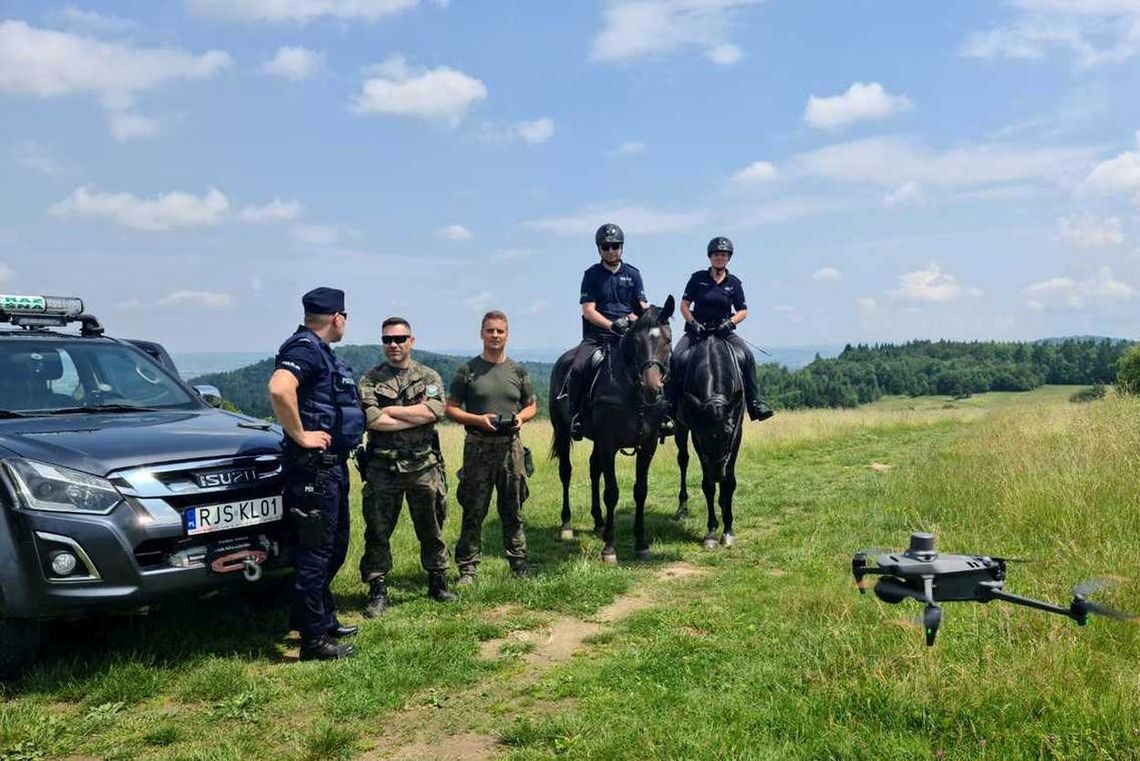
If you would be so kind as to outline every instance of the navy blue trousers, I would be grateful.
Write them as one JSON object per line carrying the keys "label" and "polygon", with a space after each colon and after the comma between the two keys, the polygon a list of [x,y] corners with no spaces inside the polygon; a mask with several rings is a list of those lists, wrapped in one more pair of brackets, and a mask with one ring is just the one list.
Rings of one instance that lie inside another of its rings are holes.
{"label": "navy blue trousers", "polygon": [[324,542],[314,547],[302,547],[295,543],[293,556],[295,569],[291,615],[291,628],[298,630],[303,639],[311,640],[323,636],[331,629],[338,625],[335,600],[330,589],[331,582],[343,564],[346,557],[349,543],[349,514],[348,501],[349,481],[347,465],[343,463],[331,469],[322,470],[319,476],[307,472],[287,473],[285,489],[286,507],[297,506],[303,509],[313,509],[305,504],[304,488],[316,478],[320,498],[309,503],[320,508],[324,521]]}

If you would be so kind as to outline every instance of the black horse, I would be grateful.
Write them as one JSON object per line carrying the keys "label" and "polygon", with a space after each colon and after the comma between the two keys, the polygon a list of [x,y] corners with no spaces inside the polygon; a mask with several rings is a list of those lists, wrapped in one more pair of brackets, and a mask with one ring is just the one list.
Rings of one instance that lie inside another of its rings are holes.
{"label": "black horse", "polygon": [[[660,424],[667,410],[663,395],[663,385],[670,361],[672,336],[668,320],[674,311],[674,299],[670,295],[663,306],[634,307],[638,318],[624,335],[613,344],[599,367],[592,387],[582,395],[588,403],[586,435],[594,441],[590,458],[591,508],[595,532],[603,537],[602,560],[617,563],[614,541],[614,515],[619,497],[614,461],[620,449],[631,448],[636,451],[635,506],[635,551],[639,559],[649,558],[649,547],[645,537],[644,516],[648,470],[657,447]],[[551,457],[558,459],[563,498],[562,521],[562,539],[573,538],[569,492],[571,473],[571,411],[562,391],[575,354],[572,350],[561,356],[552,372],[549,403],[553,432]],[[599,480],[603,475],[605,479],[604,500],[607,514],[603,523],[599,499]]]}
{"label": "black horse", "polygon": [[732,347],[726,342],[714,336],[705,336],[694,340],[686,354],[684,376],[673,379],[679,384],[677,425],[675,435],[678,450],[677,459],[680,471],[679,506],[674,518],[681,520],[688,516],[688,497],[686,479],[689,456],[687,442],[690,432],[702,469],[702,490],[707,501],[708,531],[703,541],[705,548],[714,549],[718,546],[716,533],[718,526],[714,504],[716,489],[720,485],[719,502],[725,527],[720,541],[727,547],[734,543],[732,502],[736,486],[735,467],[741,443],[744,405],[743,386],[739,363]]}

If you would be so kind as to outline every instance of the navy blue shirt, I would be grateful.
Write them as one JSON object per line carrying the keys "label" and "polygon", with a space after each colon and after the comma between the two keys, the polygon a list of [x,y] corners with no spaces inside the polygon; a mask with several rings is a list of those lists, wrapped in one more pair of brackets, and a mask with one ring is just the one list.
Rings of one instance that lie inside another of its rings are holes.
{"label": "navy blue shirt", "polygon": [[298,410],[303,429],[310,431],[325,431],[333,437],[332,450],[345,455],[360,443],[364,427],[364,414],[361,409],[352,370],[337,357],[331,347],[305,326],[299,326],[297,330],[280,348],[275,359],[275,369],[287,370],[297,378],[299,385],[297,392]]}
{"label": "navy blue shirt", "polygon": [[296,333],[309,333],[309,335],[288,344],[283,352],[278,353],[275,362],[275,369],[283,369],[292,373],[297,378],[300,394],[309,391],[316,381],[328,382],[325,377],[327,365],[322,356],[322,350],[331,353],[331,348],[309,332],[305,326],[298,326]]}
{"label": "navy blue shirt", "polygon": [[[624,261],[616,272],[612,272],[600,262],[585,270],[582,281],[580,303],[594,303],[597,311],[611,321],[633,313],[632,302],[647,302],[640,271]],[[606,335],[608,331],[590,323],[583,318],[583,337],[590,337]]]}
{"label": "navy blue shirt", "polygon": [[693,273],[686,285],[682,299],[690,303],[690,310],[697,321],[707,326],[715,326],[727,319],[735,312],[747,309],[743,286],[740,279],[726,271],[726,276],[719,284],[715,282],[709,270],[705,269]]}

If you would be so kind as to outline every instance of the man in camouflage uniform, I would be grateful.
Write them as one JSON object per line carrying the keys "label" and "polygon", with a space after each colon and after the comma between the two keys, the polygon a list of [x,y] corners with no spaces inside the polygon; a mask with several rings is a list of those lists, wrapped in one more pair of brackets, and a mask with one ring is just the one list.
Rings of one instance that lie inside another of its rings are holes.
{"label": "man in camouflage uniform", "polygon": [[411,351],[415,341],[407,320],[392,316],[382,323],[382,341],[386,362],[368,371],[358,384],[368,432],[362,499],[366,546],[360,562],[362,581],[370,586],[364,616],[371,618],[381,615],[388,605],[387,576],[392,566],[390,542],[405,496],[421,550],[421,564],[428,573],[428,594],[437,601],[446,602],[457,599],[447,588],[446,571],[449,560],[441,529],[446,515],[446,492],[443,482],[442,462],[436,443],[435,423],[444,415],[443,384],[437,372],[411,359]]}
{"label": "man in camouflage uniform", "polygon": [[525,451],[519,437],[520,427],[536,415],[537,405],[532,383],[526,369],[507,357],[505,351],[508,334],[507,316],[499,310],[485,314],[481,324],[483,352],[460,367],[451,384],[446,410],[448,418],[465,426],[467,432],[457,494],[463,513],[461,533],[455,550],[460,585],[472,584],[481,558],[481,533],[493,490],[497,493],[497,507],[502,527],[504,550],[513,573],[522,577],[529,573],[526,557],[526,542],[520,515],[522,504],[528,496],[524,461]]}

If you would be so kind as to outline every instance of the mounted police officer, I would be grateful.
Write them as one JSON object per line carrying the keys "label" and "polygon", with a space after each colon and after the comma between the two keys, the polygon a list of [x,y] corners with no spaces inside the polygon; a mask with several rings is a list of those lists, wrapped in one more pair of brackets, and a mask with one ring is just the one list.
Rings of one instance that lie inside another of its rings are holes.
{"label": "mounted police officer", "polygon": [[575,350],[573,363],[567,379],[567,392],[572,413],[571,434],[579,440],[584,434],[584,425],[588,417],[583,408],[592,371],[600,363],[601,355],[594,359],[596,353],[603,352],[623,334],[637,318],[633,308],[635,301],[645,310],[649,306],[641,275],[638,269],[622,260],[624,245],[624,233],[616,224],[605,223],[596,231],[595,242],[601,261],[588,268],[583,275],[580,298],[582,317],[583,340]]}
{"label": "mounted police officer", "polygon": [[438,372],[412,360],[411,353],[415,340],[407,319],[389,316],[382,324],[382,341],[386,362],[366,372],[359,384],[361,403],[367,420],[368,442],[362,469],[365,481],[362,502],[365,525],[365,548],[360,562],[361,580],[370,586],[364,616],[371,618],[381,615],[388,606],[387,578],[392,566],[390,542],[405,496],[420,548],[421,565],[428,573],[428,593],[434,599],[443,603],[457,599],[447,586],[448,551],[441,535],[446,512],[446,491],[443,479],[443,463],[434,424],[444,416],[443,384]]}
{"label": "mounted police officer", "polygon": [[482,353],[459,367],[450,387],[446,413],[450,419],[465,426],[466,432],[462,467],[456,496],[462,508],[462,528],[455,552],[460,585],[473,583],[481,557],[481,534],[493,491],[497,493],[497,507],[502,529],[504,550],[512,572],[517,576],[529,575],[525,536],[521,519],[521,508],[529,493],[527,485],[526,452],[519,437],[521,426],[537,414],[537,402],[529,374],[523,366],[508,358],[505,352],[509,329],[506,315],[500,311],[489,311],[481,321]]}
{"label": "mounted police officer", "polygon": [[301,634],[300,660],[329,660],[353,655],[354,648],[337,640],[356,634],[357,627],[343,626],[338,620],[330,583],[345,560],[349,542],[348,477],[346,462],[351,451],[360,443],[365,423],[351,369],[336,356],[329,345],[343,339],[347,317],[343,290],[319,287],[303,295],[304,323],[279,348],[268,387],[273,410],[286,435],[284,444],[285,508],[293,529],[295,574],[291,623]]}
{"label": "mounted police officer", "polygon": [[719,236],[709,241],[707,249],[710,266],[692,274],[685,288],[680,310],[685,322],[684,335],[674,349],[670,369],[670,382],[667,386],[671,404],[676,407],[679,385],[684,379],[689,350],[695,341],[712,334],[728,342],[738,359],[742,376],[747,410],[751,420],[765,420],[773,415],[771,408],[758,396],[754,357],[746,341],[735,332],[738,324],[746,319],[748,311],[742,281],[728,271],[727,265],[734,252],[733,244],[727,237]]}

